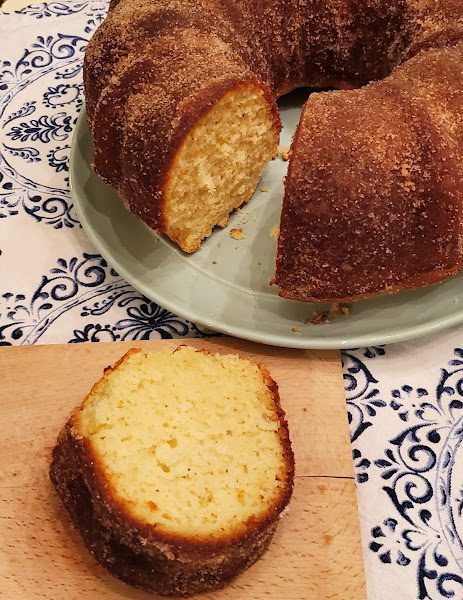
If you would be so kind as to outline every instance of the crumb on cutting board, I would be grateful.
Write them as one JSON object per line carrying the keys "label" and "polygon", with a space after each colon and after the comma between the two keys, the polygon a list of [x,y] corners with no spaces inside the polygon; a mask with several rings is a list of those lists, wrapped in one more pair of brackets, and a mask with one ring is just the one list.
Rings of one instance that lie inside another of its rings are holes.
{"label": "crumb on cutting board", "polygon": [[302,331],[300,327],[293,327],[291,330],[292,332],[297,333],[301,333],[301,331]]}
{"label": "crumb on cutting board", "polygon": [[270,188],[267,186],[263,186],[261,189],[262,192],[266,193],[270,191]]}

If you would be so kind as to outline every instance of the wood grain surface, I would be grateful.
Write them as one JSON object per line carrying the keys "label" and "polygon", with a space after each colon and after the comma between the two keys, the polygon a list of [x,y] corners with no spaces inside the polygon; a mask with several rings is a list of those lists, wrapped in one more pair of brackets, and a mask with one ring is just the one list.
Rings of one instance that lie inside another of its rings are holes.
{"label": "wood grain surface", "polygon": [[[99,378],[104,367],[115,362],[130,346],[153,350],[179,345],[174,341],[152,341],[139,343],[86,344],[5,348],[0,350],[0,546],[0,597],[10,600],[44,599],[49,600],[146,600],[156,597],[130,588],[105,572],[86,551],[77,533],[73,530],[48,478],[50,454],[59,430],[72,409],[81,402],[93,382]],[[181,342],[215,351],[238,353],[266,363],[279,386],[283,406],[287,414],[296,461],[295,490],[288,514],[282,521],[269,550],[258,562],[225,590],[201,596],[205,600],[259,600],[263,599],[312,600],[362,600],[366,598],[356,494],[339,357],[338,352],[286,350],[218,337],[216,341],[186,340]]]}

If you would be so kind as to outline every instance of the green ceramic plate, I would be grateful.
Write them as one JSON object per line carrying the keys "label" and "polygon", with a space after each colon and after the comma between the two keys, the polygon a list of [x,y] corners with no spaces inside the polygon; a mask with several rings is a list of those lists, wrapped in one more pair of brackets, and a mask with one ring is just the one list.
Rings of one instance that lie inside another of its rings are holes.
{"label": "green ceramic plate", "polygon": [[[344,348],[376,345],[414,338],[459,323],[463,321],[463,279],[461,275],[431,288],[353,303],[349,318],[339,318],[322,325],[308,324],[315,311],[325,310],[327,306],[296,302],[280,298],[275,287],[268,286],[274,270],[275,239],[271,234],[272,227],[278,224],[283,192],[283,178],[288,164],[279,159],[270,163],[252,200],[245,208],[232,216],[227,227],[214,233],[194,255],[186,255],[165,239],[157,235],[126,210],[111,188],[105,185],[91,170],[92,147],[84,110],[78,122],[71,153],[71,191],[82,224],[90,239],[98,250],[127,281],[146,296],[176,314],[196,323],[227,334],[273,345],[297,348]],[[284,98],[280,105],[283,123],[282,146],[288,146],[298,121],[304,95],[293,94]],[[246,238],[238,241],[230,237],[231,228],[242,228]]]}

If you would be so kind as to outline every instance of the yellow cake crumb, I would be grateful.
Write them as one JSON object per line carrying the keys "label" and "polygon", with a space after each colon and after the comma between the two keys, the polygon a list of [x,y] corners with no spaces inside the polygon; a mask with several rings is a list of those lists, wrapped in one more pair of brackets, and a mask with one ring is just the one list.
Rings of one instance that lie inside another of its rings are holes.
{"label": "yellow cake crumb", "polygon": [[230,232],[230,237],[231,237],[236,240],[240,240],[245,238],[245,235],[242,228],[232,228]]}
{"label": "yellow cake crumb", "polygon": [[280,146],[279,149],[279,154],[284,161],[288,161],[290,157],[290,148],[285,146]]}
{"label": "yellow cake crumb", "polygon": [[278,224],[276,224],[271,228],[270,233],[271,237],[275,238],[273,239],[278,239],[280,231],[280,228]]}
{"label": "yellow cake crumb", "polygon": [[95,385],[77,416],[79,430],[91,445],[116,493],[133,516],[166,531],[196,536],[219,536],[239,526],[275,500],[285,482],[285,462],[279,438],[279,424],[271,391],[265,381],[258,365],[234,355],[209,354],[181,345],[176,351],[166,350],[153,354],[132,350],[122,362]]}

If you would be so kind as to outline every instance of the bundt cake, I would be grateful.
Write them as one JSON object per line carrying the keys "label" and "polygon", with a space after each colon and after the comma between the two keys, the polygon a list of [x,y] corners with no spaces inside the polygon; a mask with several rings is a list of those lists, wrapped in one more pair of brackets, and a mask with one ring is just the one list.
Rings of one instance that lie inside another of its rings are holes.
{"label": "bundt cake", "polygon": [[278,388],[265,367],[232,355],[222,356],[180,345],[176,351],[169,350],[153,353],[131,350],[95,384],[81,406],[75,411],[60,434],[53,455],[50,474],[57,491],[89,550],[104,567],[129,584],[165,595],[185,596],[222,587],[257,560],[267,548],[276,529],[281,513],[289,502],[293,487],[294,461],[285,417],[280,405]]}
{"label": "bundt cake", "polygon": [[108,16],[91,40],[85,58],[84,77],[88,118],[95,144],[95,170],[114,187],[130,209],[152,228],[164,233],[186,252],[194,252],[216,225],[224,226],[232,210],[249,199],[268,160],[276,153],[280,128],[276,98],[298,87],[333,87],[341,90],[310,95],[293,141],[282,211],[275,279],[281,296],[303,301],[347,301],[437,282],[463,269],[463,100],[463,3],[459,0],[140,0],[112,0]]}

